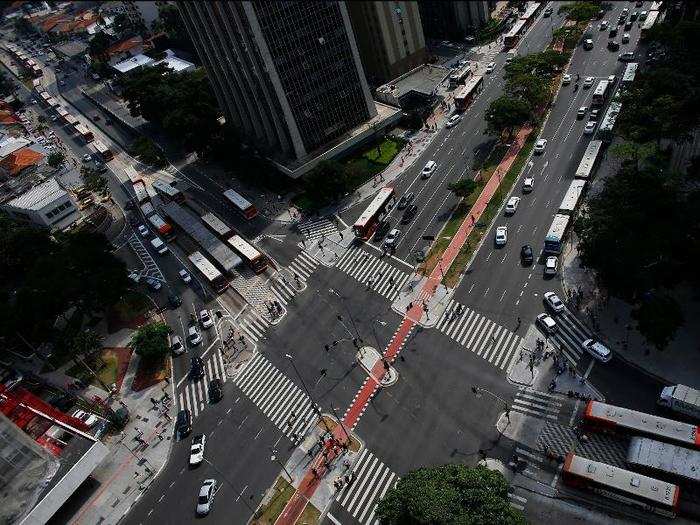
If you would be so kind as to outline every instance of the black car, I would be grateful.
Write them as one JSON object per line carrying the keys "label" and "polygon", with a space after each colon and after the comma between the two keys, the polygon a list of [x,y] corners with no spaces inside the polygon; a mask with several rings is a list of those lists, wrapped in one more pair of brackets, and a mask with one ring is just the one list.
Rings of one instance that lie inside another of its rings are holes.
{"label": "black car", "polygon": [[400,199],[397,206],[398,209],[404,209],[411,203],[415,196],[413,192],[409,192],[405,194],[404,194]]}
{"label": "black car", "polygon": [[216,402],[220,401],[223,397],[223,389],[221,380],[218,378],[214,378],[209,384],[209,389],[208,394],[211,402]]}
{"label": "black car", "polygon": [[609,38],[613,38],[617,36],[618,32],[617,28],[612,28],[609,32]]}
{"label": "black car", "polygon": [[192,431],[191,422],[191,415],[189,409],[183,409],[178,412],[175,429],[176,429],[176,432],[180,438],[187,436]]}
{"label": "black car", "polygon": [[383,221],[378,224],[376,231],[375,229],[374,238],[375,240],[379,240],[383,238],[388,232],[391,228],[391,224],[387,221]]}
{"label": "black car", "polygon": [[202,359],[196,356],[191,358],[190,378],[196,380],[201,379],[204,375],[204,368]]}
{"label": "black car", "polygon": [[527,265],[531,265],[534,261],[534,257],[532,247],[529,245],[522,246],[520,256],[523,263]]}
{"label": "black car", "polygon": [[624,27],[626,31],[627,30],[631,30],[633,26],[633,24],[630,20],[629,22],[626,22]]}
{"label": "black car", "polygon": [[178,307],[182,304],[182,300],[180,296],[175,293],[171,291],[169,292],[168,293],[168,301],[170,305],[174,308]]}
{"label": "black car", "polygon": [[609,50],[614,51],[615,51],[619,50],[620,44],[616,41],[612,40],[610,41],[609,41],[607,46]]}
{"label": "black car", "polygon": [[410,205],[405,211],[403,215],[401,220],[401,224],[406,224],[410,222],[415,216],[417,212],[417,208],[418,209],[416,205]]}

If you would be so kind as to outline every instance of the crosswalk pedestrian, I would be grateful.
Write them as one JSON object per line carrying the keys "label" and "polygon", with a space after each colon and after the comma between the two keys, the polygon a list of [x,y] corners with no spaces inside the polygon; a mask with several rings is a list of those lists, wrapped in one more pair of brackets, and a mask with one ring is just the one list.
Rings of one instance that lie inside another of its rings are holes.
{"label": "crosswalk pedestrian", "polygon": [[380,499],[384,497],[387,491],[395,486],[399,478],[393,471],[376,456],[365,447],[361,452],[353,468],[353,481],[338,492],[336,496],[336,501],[361,524],[365,525],[376,524],[375,514],[377,505]]}
{"label": "crosswalk pedestrian", "polygon": [[511,413],[516,412],[529,416],[556,421],[563,404],[559,395],[542,392],[528,388],[523,388],[516,393],[511,409]]}
{"label": "crosswalk pedestrian", "polygon": [[436,323],[436,328],[462,346],[486,360],[501,370],[508,370],[511,364],[519,355],[518,350],[523,340],[520,336],[471,309],[451,299],[441,318]]}
{"label": "crosswalk pedestrian", "polygon": [[338,231],[334,222],[325,217],[317,219],[310,219],[298,224],[299,231],[307,240],[312,241],[320,239]]}
{"label": "crosswalk pedestrian", "polygon": [[557,333],[550,337],[560,345],[561,349],[565,356],[573,365],[577,364],[583,353],[582,344],[585,339],[594,338],[593,332],[589,329],[571,313],[567,310],[563,310],[556,318],[558,329]]}
{"label": "crosswalk pedestrian", "polygon": [[244,333],[246,338],[248,338],[257,343],[261,339],[265,339],[265,333],[270,323],[254,309],[247,309],[236,319],[236,323],[241,331]]}
{"label": "crosswalk pedestrian", "polygon": [[220,351],[217,348],[212,355],[204,364],[204,376],[200,379],[195,381],[191,380],[187,380],[182,386],[177,396],[179,409],[189,409],[193,419],[203,411],[208,403],[208,390],[209,384],[215,377],[225,382],[227,378],[223,357]]}
{"label": "crosswalk pedestrian", "polygon": [[336,264],[337,268],[342,271],[391,301],[395,300],[402,288],[411,276],[407,273],[398,269],[385,260],[380,259],[357,246],[353,246],[345,252]]}
{"label": "crosswalk pedestrian", "polygon": [[319,264],[318,260],[304,250],[301,250],[285,271],[280,272],[272,279],[271,286],[271,290],[278,300],[285,306],[300,290]]}
{"label": "crosswalk pedestrian", "polygon": [[235,378],[234,382],[272,422],[279,429],[294,441],[301,439],[317,418],[318,407],[314,407],[313,403],[304,391],[298,387],[259,352]]}

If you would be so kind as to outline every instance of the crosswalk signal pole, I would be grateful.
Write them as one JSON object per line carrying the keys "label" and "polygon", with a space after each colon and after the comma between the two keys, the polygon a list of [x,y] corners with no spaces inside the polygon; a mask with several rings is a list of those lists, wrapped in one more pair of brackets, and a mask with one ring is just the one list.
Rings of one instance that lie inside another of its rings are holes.
{"label": "crosswalk signal pole", "polygon": [[488,394],[495,399],[503,403],[505,408],[505,414],[509,423],[510,423],[510,404],[506,400],[484,388],[475,385],[471,387],[471,389],[473,394],[478,398],[484,393]]}

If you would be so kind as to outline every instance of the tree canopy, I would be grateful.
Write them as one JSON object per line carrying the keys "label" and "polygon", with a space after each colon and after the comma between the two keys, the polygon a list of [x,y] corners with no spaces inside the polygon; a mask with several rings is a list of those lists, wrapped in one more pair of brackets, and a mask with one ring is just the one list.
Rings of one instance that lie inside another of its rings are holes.
{"label": "tree canopy", "polygon": [[594,2],[582,1],[570,3],[561,5],[558,10],[558,13],[566,13],[567,19],[579,22],[585,22],[594,19],[601,7]]}
{"label": "tree canopy", "polygon": [[332,201],[340,197],[347,189],[347,181],[348,175],[344,166],[337,161],[327,160],[319,163],[309,174],[306,178],[306,191],[307,195],[312,201],[321,205]]}
{"label": "tree canopy", "polygon": [[58,168],[63,162],[66,156],[62,152],[58,151],[54,151],[49,154],[47,161],[49,166],[53,168]]}
{"label": "tree canopy", "polygon": [[143,326],[134,332],[130,343],[135,352],[147,361],[157,361],[165,357],[169,353],[168,336],[172,331],[168,325],[162,322],[155,322]]}
{"label": "tree canopy", "polygon": [[95,34],[88,44],[88,49],[90,56],[101,61],[105,61],[107,57],[107,49],[111,46],[112,42],[111,38],[104,32],[100,31]]}
{"label": "tree canopy", "polygon": [[0,71],[0,96],[5,97],[14,93],[15,93],[16,89],[15,84],[9,76],[5,71]]}
{"label": "tree canopy", "polygon": [[477,187],[477,183],[473,179],[467,178],[463,178],[448,185],[448,189],[453,192],[456,196],[464,198],[469,196]]}
{"label": "tree canopy", "polygon": [[515,128],[524,124],[530,119],[530,105],[525,100],[508,96],[501,96],[491,102],[486,114],[485,118],[487,125],[487,133],[500,136],[504,133],[510,138]]}
{"label": "tree canopy", "polygon": [[413,470],[399,481],[395,488],[391,489],[378,504],[376,515],[382,525],[462,524],[467,525],[496,525],[500,524],[517,525],[526,523],[522,514],[510,506],[508,499],[508,484],[501,474],[482,466],[471,468],[457,464]]}

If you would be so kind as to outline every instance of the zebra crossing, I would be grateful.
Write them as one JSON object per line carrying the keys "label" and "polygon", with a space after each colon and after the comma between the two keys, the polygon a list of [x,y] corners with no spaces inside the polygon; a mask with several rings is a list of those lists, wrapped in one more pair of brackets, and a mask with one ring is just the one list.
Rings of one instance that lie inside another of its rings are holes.
{"label": "zebra crossing", "polygon": [[326,217],[323,217],[318,219],[310,219],[300,223],[297,226],[300,232],[307,240],[312,241],[329,235],[338,231],[335,223]]}
{"label": "zebra crossing", "polygon": [[336,501],[360,523],[365,525],[378,524],[375,515],[377,504],[389,489],[393,488],[399,480],[398,476],[376,456],[365,447],[361,453],[353,468],[354,479],[351,484],[347,485],[336,494]]}
{"label": "zebra crossing", "polygon": [[154,277],[161,281],[165,281],[162,272],[157,264],[138,236],[134,232],[128,239],[128,243],[144,266],[143,275],[150,277]]}
{"label": "zebra crossing", "polygon": [[263,317],[254,309],[245,309],[236,319],[236,323],[240,330],[244,332],[246,337],[257,343],[261,339],[265,339],[265,333],[269,325],[269,321]]}
{"label": "zebra crossing", "polygon": [[357,246],[351,246],[340,258],[336,264],[337,268],[391,301],[395,300],[402,288],[409,279],[410,275],[385,261],[374,256]]}
{"label": "zebra crossing", "polygon": [[318,407],[315,407],[310,398],[259,352],[235,378],[234,382],[241,390],[285,435],[294,441],[303,436],[316,420]]}
{"label": "zebra crossing", "polygon": [[179,409],[188,409],[193,419],[203,411],[208,403],[208,388],[209,384],[214,378],[218,378],[223,382],[227,381],[227,377],[221,352],[217,349],[212,355],[204,364],[205,374],[200,380],[186,382],[184,388],[178,393],[178,403]]}
{"label": "zebra crossing", "polygon": [[595,338],[593,332],[589,329],[571,313],[566,309],[556,316],[556,322],[558,326],[558,332],[549,338],[554,340],[560,344],[563,353],[572,364],[576,365],[584,352],[581,345],[584,340],[591,338]]}
{"label": "zebra crossing", "polygon": [[537,445],[542,451],[551,451],[562,456],[569,452],[574,452],[579,455],[619,467],[625,467],[629,442],[629,438],[620,436],[614,436],[606,434],[587,433],[585,440],[579,439],[574,428],[558,424],[554,422],[548,422],[539,435]]}
{"label": "zebra crossing", "polygon": [[501,370],[508,370],[512,362],[519,354],[518,349],[522,340],[520,336],[471,309],[451,300],[435,327],[462,346],[486,360]]}
{"label": "zebra crossing", "polygon": [[[285,271],[277,273],[271,283],[271,289],[278,301],[285,305],[298,293],[305,288],[302,284],[306,282],[320,262],[307,252],[302,249]],[[294,282],[296,277],[299,279],[298,286]]]}
{"label": "zebra crossing", "polygon": [[512,405],[509,411],[520,413],[529,416],[556,421],[559,413],[563,405],[558,395],[542,392],[528,388],[521,388],[516,394]]}

